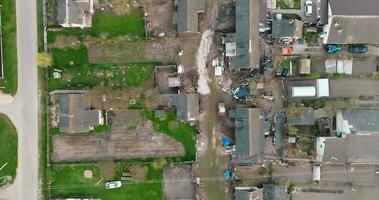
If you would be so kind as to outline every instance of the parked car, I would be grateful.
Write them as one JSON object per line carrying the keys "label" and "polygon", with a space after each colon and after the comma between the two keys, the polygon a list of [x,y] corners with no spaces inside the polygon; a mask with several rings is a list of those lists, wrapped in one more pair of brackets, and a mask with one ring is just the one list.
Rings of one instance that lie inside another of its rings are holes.
{"label": "parked car", "polygon": [[312,14],[312,1],[310,0],[306,0],[305,2],[304,11],[306,16],[311,16]]}
{"label": "parked car", "polygon": [[334,44],[327,44],[325,47],[325,48],[328,53],[333,53],[340,52],[342,49],[340,45]]}
{"label": "parked car", "polygon": [[369,50],[368,49],[366,45],[353,45],[349,46],[349,52],[352,53],[365,53]]}
{"label": "parked car", "polygon": [[106,185],[106,189],[111,189],[120,188],[122,185],[121,181],[114,181],[110,182],[107,182]]}

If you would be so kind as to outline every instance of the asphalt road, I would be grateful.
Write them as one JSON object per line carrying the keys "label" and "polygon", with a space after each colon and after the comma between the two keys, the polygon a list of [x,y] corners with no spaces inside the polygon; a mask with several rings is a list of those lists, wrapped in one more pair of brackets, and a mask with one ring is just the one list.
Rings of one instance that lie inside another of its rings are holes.
{"label": "asphalt road", "polygon": [[12,103],[6,104],[0,104],[0,112],[5,114],[11,119],[17,130],[18,134],[18,165],[16,178],[14,183],[10,186],[0,190],[0,199],[13,200],[33,200],[37,199],[39,186],[38,173],[38,84],[38,76],[36,60],[37,50],[37,27],[36,4],[36,0],[16,0],[17,32],[18,70],[18,91]]}

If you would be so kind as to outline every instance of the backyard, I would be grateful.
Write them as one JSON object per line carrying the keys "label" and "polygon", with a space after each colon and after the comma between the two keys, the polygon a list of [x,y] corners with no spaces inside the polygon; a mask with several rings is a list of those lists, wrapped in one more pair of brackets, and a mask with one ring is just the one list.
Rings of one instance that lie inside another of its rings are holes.
{"label": "backyard", "polygon": [[[15,128],[12,123],[6,116],[1,114],[0,117],[0,128],[1,126],[0,133],[0,186],[5,185],[8,181],[12,183],[16,175],[17,161],[17,147],[18,143],[17,138],[17,133]],[[9,178],[7,177],[10,176]]]}
{"label": "backyard", "polygon": [[[116,189],[108,190],[104,187],[106,181],[120,180],[122,172],[127,171],[131,171],[131,164],[123,163],[117,163],[106,172],[100,170],[99,164],[77,165],[53,165],[48,171],[48,183],[50,186],[51,196],[56,198],[81,197],[90,197],[104,199],[121,199],[130,200],[141,199],[162,200],[162,168],[150,166],[137,166],[141,168],[147,168],[147,172],[141,178],[141,180],[129,181],[124,181],[122,187]],[[92,170],[92,178],[84,178],[84,170]],[[114,176],[108,179],[103,177],[109,176],[109,173]],[[131,172],[133,177],[135,175]]]}
{"label": "backyard", "polygon": [[132,86],[140,86],[145,83],[150,81],[152,78],[154,67],[154,63],[138,63],[140,64],[114,65],[98,65],[88,64],[81,66],[71,66],[56,68],[62,70],[62,79],[53,79],[54,68],[49,69],[49,90],[51,91],[61,89],[91,88],[97,86],[109,86],[113,88],[120,88]]}
{"label": "backyard", "polygon": [[145,34],[143,15],[142,10],[136,9],[128,15],[122,15],[120,16],[113,14],[105,12],[97,11],[96,12],[92,19],[92,28],[85,29],[75,28],[63,29],[59,31],[48,31],[48,42],[53,43],[58,35],[73,35],[78,36],[81,40],[88,36],[106,38],[128,35],[131,39],[136,38],[144,38]]}
{"label": "backyard", "polygon": [[16,17],[15,4],[15,0],[0,0],[1,10],[1,23],[3,47],[3,54],[4,78],[0,80],[0,86],[2,91],[6,93],[11,93],[13,96],[17,90],[17,63],[16,28]]}

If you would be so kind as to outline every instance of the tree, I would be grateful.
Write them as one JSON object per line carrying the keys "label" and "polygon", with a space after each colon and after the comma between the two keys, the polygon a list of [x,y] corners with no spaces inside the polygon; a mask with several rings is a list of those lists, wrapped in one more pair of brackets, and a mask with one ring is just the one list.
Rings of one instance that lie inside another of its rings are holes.
{"label": "tree", "polygon": [[39,54],[38,52],[37,59],[37,65],[41,67],[48,67],[52,65],[53,63],[52,57],[50,53],[44,52],[40,52]]}
{"label": "tree", "polygon": [[287,132],[289,136],[293,136],[297,135],[299,131],[298,128],[297,128],[292,124],[286,124],[285,126],[286,132]]}

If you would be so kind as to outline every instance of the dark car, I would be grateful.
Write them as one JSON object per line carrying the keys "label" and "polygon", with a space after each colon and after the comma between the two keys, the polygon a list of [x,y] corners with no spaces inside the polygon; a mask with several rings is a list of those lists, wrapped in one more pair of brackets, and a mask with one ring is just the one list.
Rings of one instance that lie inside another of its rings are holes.
{"label": "dark car", "polygon": [[349,52],[352,53],[365,53],[369,50],[368,49],[366,45],[353,45],[349,46]]}

